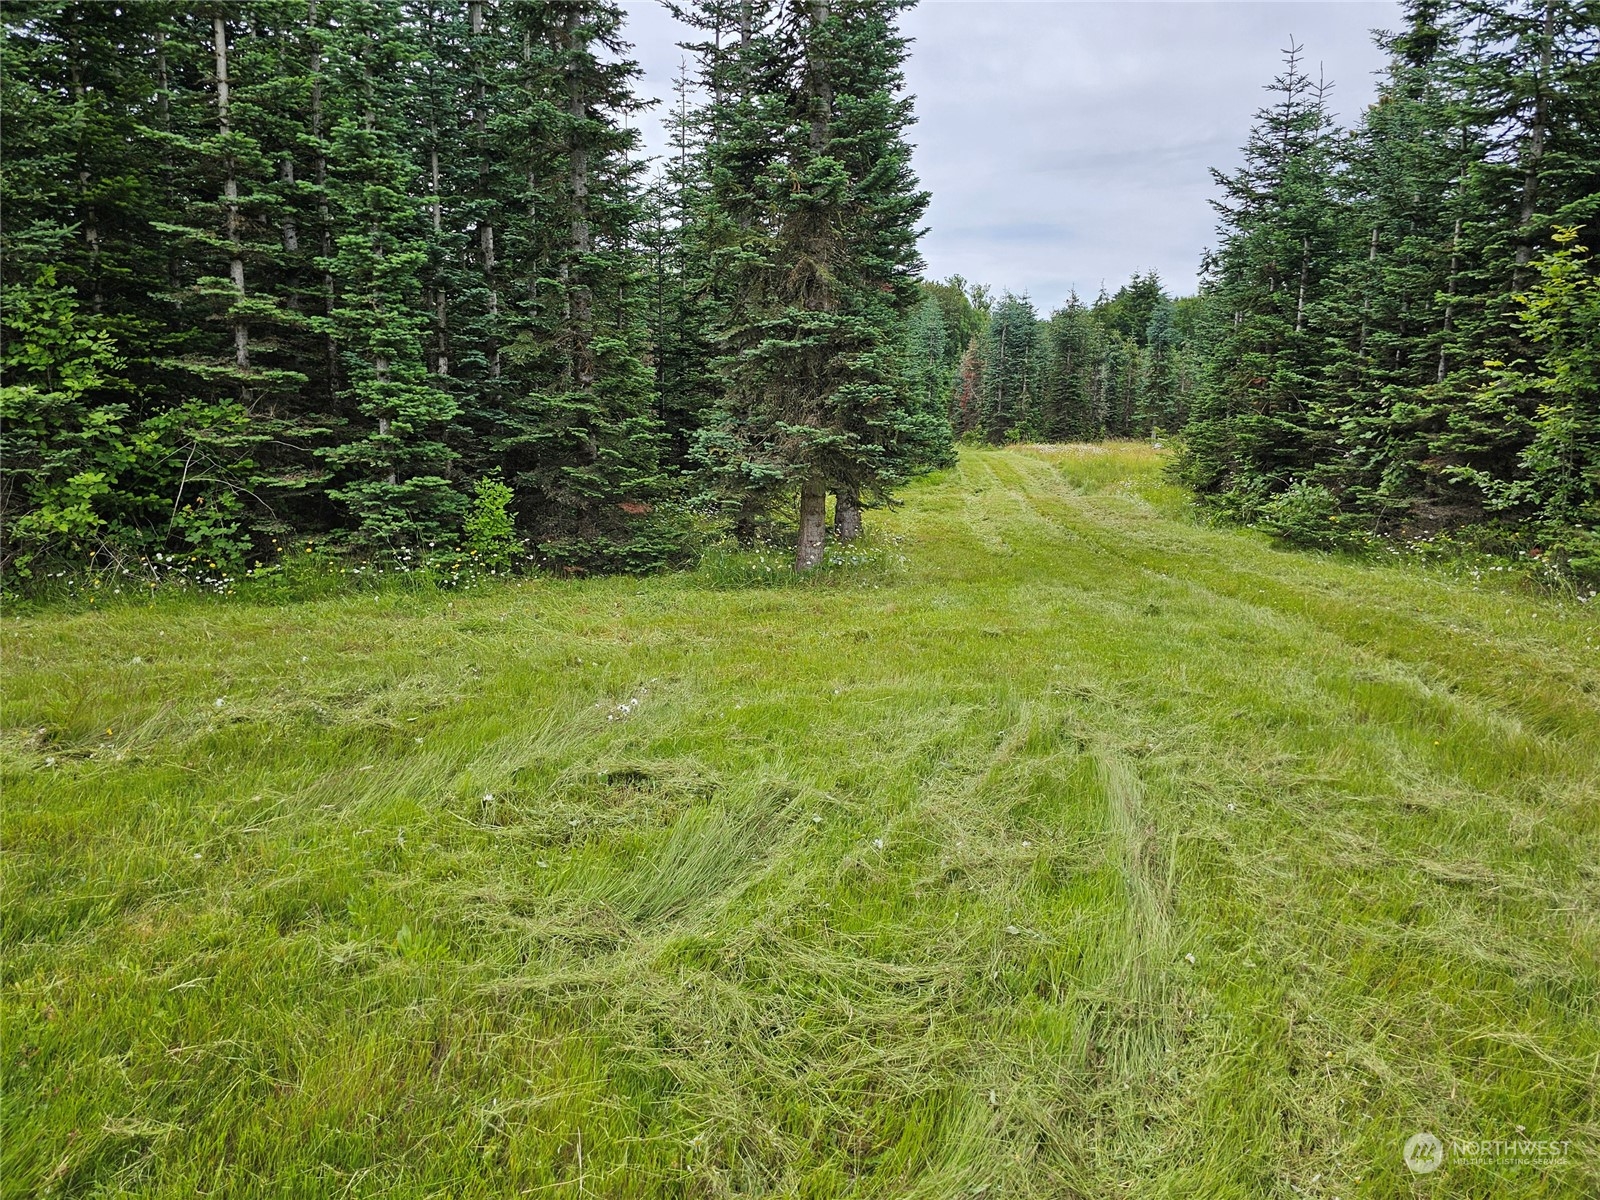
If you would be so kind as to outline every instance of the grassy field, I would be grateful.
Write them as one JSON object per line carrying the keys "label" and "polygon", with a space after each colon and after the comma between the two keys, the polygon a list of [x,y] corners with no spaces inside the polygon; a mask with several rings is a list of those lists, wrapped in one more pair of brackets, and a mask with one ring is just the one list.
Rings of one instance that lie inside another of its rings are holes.
{"label": "grassy field", "polygon": [[[911,486],[856,562],[798,586],[757,558],[720,557],[692,576],[507,583],[451,595],[391,592],[279,606],[192,600],[4,622],[4,1195],[268,1196],[1595,1197],[1600,1185],[1600,608],[1408,566],[1367,565],[1277,549],[1254,533],[1196,526],[1145,446],[967,450],[958,469]],[[1464,1154],[1451,1139],[1568,1141],[1559,1159]],[[1400,1149],[1419,1130],[1445,1141],[1443,1167],[1414,1175]]]}

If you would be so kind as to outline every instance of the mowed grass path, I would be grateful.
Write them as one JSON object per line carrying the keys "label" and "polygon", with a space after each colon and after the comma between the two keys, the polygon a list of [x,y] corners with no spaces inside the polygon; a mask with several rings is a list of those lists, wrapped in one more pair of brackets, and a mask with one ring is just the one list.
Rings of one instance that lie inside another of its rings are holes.
{"label": "mowed grass path", "polygon": [[[4,622],[4,1195],[275,1196],[1588,1197],[1600,1194],[1600,632],[1594,609],[1407,567],[1365,566],[1274,548],[1255,534],[1196,527],[1145,447],[974,450],[870,524],[902,566],[807,586],[720,588],[711,576],[526,582],[449,595],[378,595],[273,607],[196,601]],[[1532,1165],[1447,1158],[1436,1173],[1412,1175],[1400,1146],[1421,1129],[1450,1138],[1567,1140],[1564,1160]]]}

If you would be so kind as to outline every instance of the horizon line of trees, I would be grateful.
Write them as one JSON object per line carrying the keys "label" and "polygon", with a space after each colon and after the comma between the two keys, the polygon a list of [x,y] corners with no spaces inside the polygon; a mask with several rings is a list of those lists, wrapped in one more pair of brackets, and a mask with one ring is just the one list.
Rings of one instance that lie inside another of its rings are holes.
{"label": "horizon line of trees", "polygon": [[1343,130],[1291,45],[1234,173],[1217,172],[1219,231],[1195,297],[1170,298],[1153,271],[1042,316],[1029,299],[956,279],[923,281],[916,240],[927,201],[911,170],[898,16],[911,0],[692,0],[673,9],[694,32],[666,119],[672,146],[652,176],[628,124],[641,102],[617,4],[598,0],[156,0],[131,6],[20,0],[5,6],[3,228],[0,232],[0,518],[8,578],[67,553],[114,559],[178,552],[241,563],[302,535],[366,549],[455,545],[477,528],[512,530],[544,566],[572,571],[648,569],[685,558],[694,521],[750,539],[792,535],[801,570],[821,560],[828,495],[842,539],[904,479],[952,462],[954,438],[1001,442],[1181,435],[1175,474],[1218,512],[1318,546],[1461,527],[1489,530],[1580,572],[1600,572],[1600,281],[1591,252],[1600,202],[1600,29],[1595,0],[1406,0],[1403,31],[1376,34],[1391,64],[1375,103]]}
{"label": "horizon line of trees", "polygon": [[1030,298],[1006,292],[996,298],[987,287],[956,276],[939,283],[924,283],[924,303],[912,314],[913,342],[940,346],[939,353],[927,352],[947,396],[952,429],[958,437],[995,443],[1026,441],[1078,441],[1149,436],[1175,432],[1184,425],[1198,376],[1193,337],[1198,301],[1166,295],[1157,272],[1137,273],[1113,294],[1103,292],[1088,305],[1074,292],[1062,306],[1042,319]]}

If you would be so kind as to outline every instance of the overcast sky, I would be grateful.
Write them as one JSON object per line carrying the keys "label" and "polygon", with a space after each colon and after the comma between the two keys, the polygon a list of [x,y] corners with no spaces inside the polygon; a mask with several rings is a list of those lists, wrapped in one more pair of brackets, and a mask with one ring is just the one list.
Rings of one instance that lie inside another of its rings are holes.
{"label": "overcast sky", "polygon": [[[1335,83],[1331,99],[1342,123],[1351,123],[1370,99],[1382,60],[1369,31],[1399,24],[1399,4],[1366,0],[1267,0],[1263,2],[1026,2],[925,0],[904,19],[913,44],[906,72],[919,120],[910,133],[918,175],[932,196],[922,248],[933,278],[959,273],[971,280],[1030,295],[1043,311],[1059,305],[1073,288],[1090,300],[1103,284],[1112,291],[1134,271],[1158,270],[1170,293],[1192,292],[1201,251],[1213,241],[1210,166],[1231,167],[1290,37],[1303,44],[1311,75],[1320,65]],[[635,0],[627,5],[645,93],[665,98],[683,54],[673,44],[686,34],[656,2]],[[648,145],[660,147],[659,121],[651,116],[640,123]]]}

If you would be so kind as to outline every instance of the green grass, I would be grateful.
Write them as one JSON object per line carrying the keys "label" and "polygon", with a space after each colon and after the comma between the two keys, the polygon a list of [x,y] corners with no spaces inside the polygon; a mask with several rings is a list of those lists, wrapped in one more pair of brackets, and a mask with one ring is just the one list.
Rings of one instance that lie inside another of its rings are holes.
{"label": "green grass", "polygon": [[[386,592],[281,605],[172,600],[4,622],[4,1195],[230,1196],[1586,1197],[1600,1194],[1600,632],[1594,608],[1500,584],[1285,551],[1253,533],[1197,527],[1147,447],[977,450],[872,518],[874,545],[818,580],[773,586],[755,557],[721,556],[695,574],[648,579],[532,580],[445,594]],[[1400,1145],[1419,1129],[1450,1139],[1568,1139],[1565,1160],[1533,1164],[1448,1158],[1435,1174],[1411,1175]]]}

